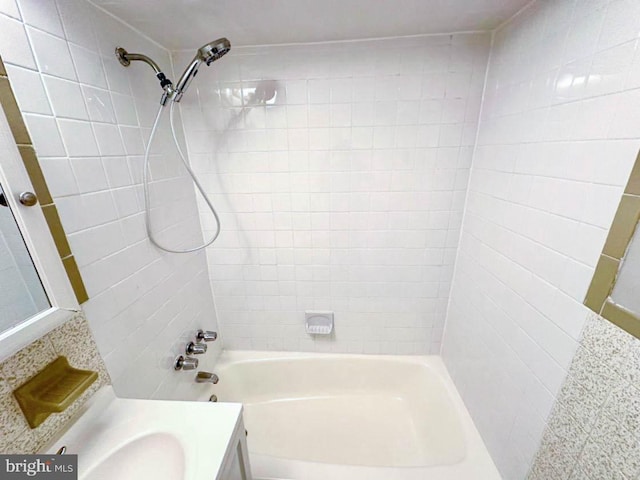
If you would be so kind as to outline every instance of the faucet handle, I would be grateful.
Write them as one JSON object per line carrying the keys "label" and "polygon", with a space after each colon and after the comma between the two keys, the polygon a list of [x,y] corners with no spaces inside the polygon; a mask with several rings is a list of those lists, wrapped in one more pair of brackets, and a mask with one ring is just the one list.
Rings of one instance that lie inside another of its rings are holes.
{"label": "faucet handle", "polygon": [[208,383],[217,384],[219,380],[218,376],[216,374],[208,372],[200,371],[198,371],[196,377],[196,382],[199,383]]}
{"label": "faucet handle", "polygon": [[185,357],[181,355],[176,360],[174,366],[174,370],[193,370],[197,368],[199,362],[197,358]]}
{"label": "faucet handle", "polygon": [[205,331],[200,329],[197,333],[196,338],[200,341],[209,342],[214,341],[216,340],[218,335],[217,332],[213,331]]}
{"label": "faucet handle", "polygon": [[207,349],[207,345],[205,344],[199,343],[189,342],[186,347],[186,355],[202,354],[206,353]]}

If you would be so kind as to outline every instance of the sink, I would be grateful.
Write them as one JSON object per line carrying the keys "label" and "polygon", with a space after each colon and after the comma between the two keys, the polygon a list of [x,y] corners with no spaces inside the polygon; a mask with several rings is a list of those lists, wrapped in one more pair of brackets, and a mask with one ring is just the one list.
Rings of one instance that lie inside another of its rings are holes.
{"label": "sink", "polygon": [[201,402],[127,399],[117,398],[111,386],[102,388],[81,410],[67,431],[60,437],[51,443],[44,453],[55,453],[61,446],[67,446],[66,454],[78,454],[78,480],[206,480],[221,479],[228,460],[235,450],[231,442],[244,437],[241,404]]}
{"label": "sink", "polygon": [[110,454],[81,477],[84,480],[109,480],[113,479],[126,480],[138,480],[146,478],[157,480],[184,480],[185,462],[185,455],[182,445],[175,436],[165,433],[152,433],[131,441],[120,447]]}

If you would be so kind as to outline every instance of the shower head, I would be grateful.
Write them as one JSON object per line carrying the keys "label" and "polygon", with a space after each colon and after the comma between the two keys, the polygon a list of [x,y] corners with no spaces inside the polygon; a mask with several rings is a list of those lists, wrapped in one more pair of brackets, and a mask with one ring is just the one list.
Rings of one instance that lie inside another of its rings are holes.
{"label": "shower head", "polygon": [[229,40],[224,37],[208,43],[198,49],[194,58],[182,75],[176,84],[175,89],[174,101],[179,102],[182,96],[187,89],[190,83],[197,73],[200,66],[203,62],[208,66],[213,62],[223,56],[230,51],[231,47]]}
{"label": "shower head", "polygon": [[207,44],[198,49],[197,53],[197,57],[200,57],[208,66],[214,61],[220,58],[230,51],[231,47],[229,40],[223,37]]}

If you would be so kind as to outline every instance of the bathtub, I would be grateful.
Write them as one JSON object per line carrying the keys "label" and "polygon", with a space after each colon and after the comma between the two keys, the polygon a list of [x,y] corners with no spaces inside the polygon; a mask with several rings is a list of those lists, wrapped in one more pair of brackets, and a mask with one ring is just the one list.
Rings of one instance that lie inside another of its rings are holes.
{"label": "bathtub", "polygon": [[225,351],[220,356],[215,371],[221,380],[206,393],[216,395],[219,401],[242,402],[252,469],[255,480],[496,480],[500,477],[440,358],[436,356],[382,356],[234,351]]}

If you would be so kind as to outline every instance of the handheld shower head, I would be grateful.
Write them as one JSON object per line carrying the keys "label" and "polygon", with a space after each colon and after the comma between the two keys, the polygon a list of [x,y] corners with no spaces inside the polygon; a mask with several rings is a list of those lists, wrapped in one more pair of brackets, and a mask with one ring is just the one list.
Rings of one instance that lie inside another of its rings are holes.
{"label": "handheld shower head", "polygon": [[200,66],[203,62],[208,66],[216,60],[220,58],[230,51],[231,47],[229,40],[224,37],[208,43],[198,49],[194,58],[182,75],[176,84],[175,89],[174,101],[179,102],[193,79],[196,75]]}
{"label": "handheld shower head", "polygon": [[198,49],[197,54],[208,66],[214,61],[220,58],[230,51],[231,47],[229,40],[223,37],[207,44]]}

